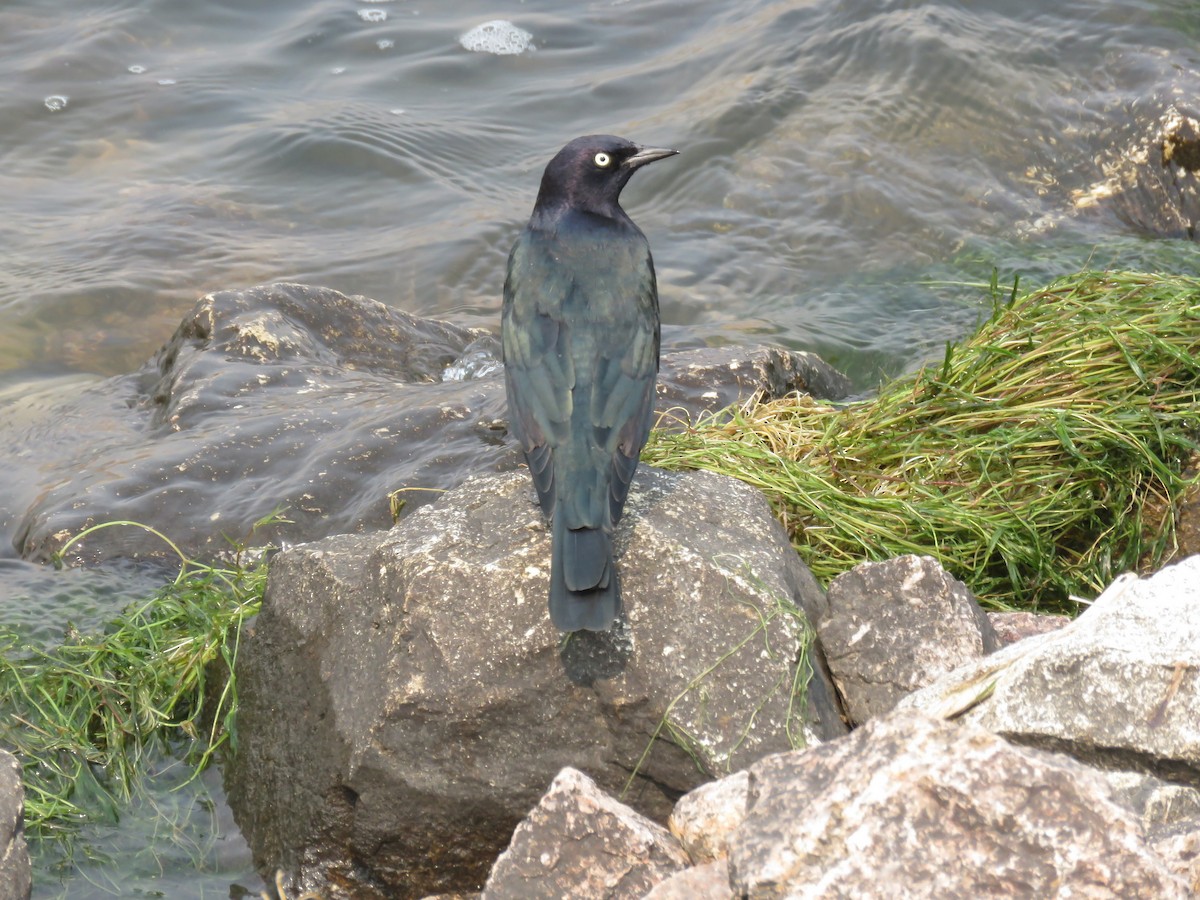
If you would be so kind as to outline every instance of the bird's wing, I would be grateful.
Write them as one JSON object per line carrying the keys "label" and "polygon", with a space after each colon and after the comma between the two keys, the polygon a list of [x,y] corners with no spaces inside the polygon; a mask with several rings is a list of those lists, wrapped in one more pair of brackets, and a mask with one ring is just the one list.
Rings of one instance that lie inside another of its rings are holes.
{"label": "bird's wing", "polygon": [[509,257],[502,314],[502,347],[511,429],[525,453],[544,514],[551,515],[554,507],[553,448],[566,443],[570,433],[571,390],[574,386],[574,373],[561,311],[571,280],[568,273],[549,259],[537,238],[526,229],[514,245]]}
{"label": "bird's wing", "polygon": [[595,448],[603,450],[610,464],[607,482],[607,524],[611,526],[620,519],[641,452],[649,432],[653,410],[659,358],[660,335],[655,276],[648,248],[643,239],[639,246],[630,246],[631,260],[622,268],[619,289],[610,299],[614,304],[623,304],[625,310],[620,326],[602,330],[591,385],[589,418]]}

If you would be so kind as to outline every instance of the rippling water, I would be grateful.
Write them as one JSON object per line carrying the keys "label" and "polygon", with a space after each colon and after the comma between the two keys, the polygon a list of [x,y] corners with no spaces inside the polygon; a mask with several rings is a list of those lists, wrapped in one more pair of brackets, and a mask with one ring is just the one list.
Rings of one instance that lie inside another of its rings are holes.
{"label": "rippling water", "polygon": [[[976,3],[616,0],[590,3],[323,0],[59,2],[4,0],[0,16],[0,416],[29,414],[29,401],[137,367],[164,341],[199,294],[279,279],[319,283],[467,325],[496,326],[505,256],[531,206],[541,169],[557,147],[578,134],[605,131],[684,151],[634,179],[624,203],[651,240],[659,271],[667,347],[770,341],[819,352],[867,388],[883,374],[911,369],[969,330],[987,305],[980,290],[953,284],[1020,277],[1028,284],[1086,265],[1196,270],[1196,245],[1147,233],[1114,207],[1077,208],[1076,199],[1147,135],[1170,105],[1190,106],[1200,87],[1200,22],[1193,2],[994,0]],[[466,50],[459,37],[498,18],[532,35],[527,50],[507,56]],[[8,596],[59,596],[28,588],[25,572]],[[45,601],[46,616],[63,616],[61,604]]]}
{"label": "rippling water", "polygon": [[284,278],[370,295],[409,311],[495,325],[506,250],[530,208],[542,165],[564,141],[580,133],[610,131],[684,150],[680,157],[637,176],[625,203],[651,238],[661,275],[668,344],[770,340],[818,350],[863,380],[914,365],[971,326],[978,312],[971,291],[930,288],[923,280],[987,279],[992,267],[1033,280],[1073,266],[1155,257],[1114,214],[1074,215],[1069,192],[1100,178],[1097,156],[1132,143],[1176,96],[1193,97],[1199,82],[1196,15],[1191,3],[1081,2],[904,3],[854,2],[509,2],[499,11],[534,37],[529,51],[507,57],[466,51],[457,39],[498,12],[495,3],[329,0],[253,4],[172,0],[72,4],[8,0],[0,10],[0,204],[0,372],[126,372],[154,351],[197,295],[207,291]]}

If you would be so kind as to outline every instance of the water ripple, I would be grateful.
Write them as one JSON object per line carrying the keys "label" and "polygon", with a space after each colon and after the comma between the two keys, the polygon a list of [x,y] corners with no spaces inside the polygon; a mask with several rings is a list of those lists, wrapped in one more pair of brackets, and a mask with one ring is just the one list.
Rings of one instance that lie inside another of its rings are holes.
{"label": "water ripple", "polygon": [[[1126,238],[1130,216],[1100,205],[1081,213],[1072,201],[1109,176],[1172,103],[1200,87],[1194,34],[1173,3],[1071,1],[1051,7],[1020,0],[966,7],[953,3],[701,0],[684,8],[669,0],[582,7],[568,14],[548,0],[524,2],[513,25],[537,36],[538,53],[507,57],[463,52],[457,41],[480,17],[452,8],[321,0],[306,5],[183,5],[164,0],[61,18],[46,17],[34,0],[19,0],[0,11],[0,76],[10,88],[0,100],[0,191],[6,198],[0,332],[63,327],[129,329],[120,351],[90,361],[97,372],[125,366],[131,347],[152,351],[167,324],[202,291],[278,278],[306,278],[422,312],[494,323],[506,251],[532,203],[541,169],[554,149],[580,132],[611,131],[682,148],[682,156],[637,176],[624,203],[653,241],[672,320],[720,343],[768,333],[791,345],[819,345],[839,362],[876,354],[885,368],[911,367],[930,349],[924,335],[969,328],[977,311],[972,300],[928,324],[929,303],[895,301],[895,282],[919,282],[935,271],[983,280],[1001,260],[1033,273],[1072,258],[1082,266],[1099,243]],[[52,353],[77,345],[46,334],[36,345]],[[9,366],[28,364],[24,341],[7,349]],[[53,116],[44,100],[70,98]]]}

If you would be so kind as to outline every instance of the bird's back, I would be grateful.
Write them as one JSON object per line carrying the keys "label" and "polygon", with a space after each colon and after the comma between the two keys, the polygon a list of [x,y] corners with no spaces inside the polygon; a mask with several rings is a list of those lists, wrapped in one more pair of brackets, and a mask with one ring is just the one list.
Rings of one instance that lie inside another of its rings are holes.
{"label": "bird's back", "polygon": [[647,241],[631,221],[619,227],[568,214],[554,231],[531,226],[524,231],[512,252],[505,294],[504,351],[511,398],[515,399],[513,427],[527,452],[547,448],[553,456],[553,479],[534,479],[546,513],[565,515],[568,528],[611,528],[620,517],[633,467],[648,432],[658,365],[659,329],[655,277]]}

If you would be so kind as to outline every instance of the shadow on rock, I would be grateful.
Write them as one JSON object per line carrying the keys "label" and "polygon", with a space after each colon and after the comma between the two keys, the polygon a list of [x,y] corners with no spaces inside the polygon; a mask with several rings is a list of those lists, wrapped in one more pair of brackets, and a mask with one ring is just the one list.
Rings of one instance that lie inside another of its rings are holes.
{"label": "shadow on rock", "polygon": [[565,636],[559,653],[564,673],[573,684],[582,687],[593,687],[596,682],[614,678],[624,672],[633,652],[633,644],[628,621],[623,614],[608,632],[580,632]]}

